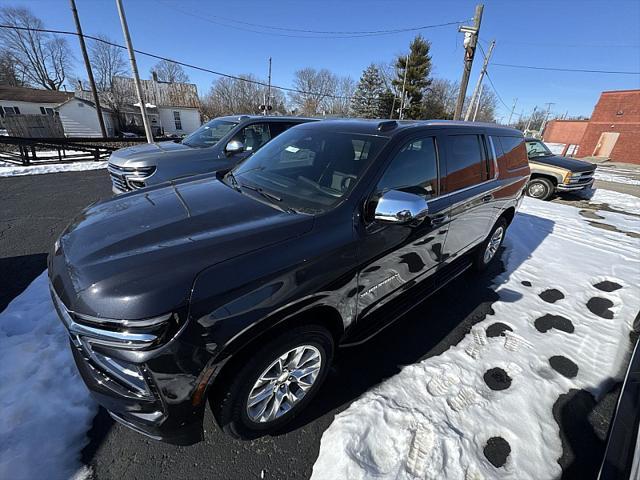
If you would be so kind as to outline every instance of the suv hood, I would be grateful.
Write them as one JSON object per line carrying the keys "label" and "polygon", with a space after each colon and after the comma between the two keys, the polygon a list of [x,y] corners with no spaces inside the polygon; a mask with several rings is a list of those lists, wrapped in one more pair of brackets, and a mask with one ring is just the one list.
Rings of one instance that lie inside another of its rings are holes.
{"label": "suv hood", "polygon": [[107,318],[128,319],[145,318],[163,314],[185,304],[197,273],[220,262],[299,236],[310,230],[313,224],[313,217],[301,214],[286,213],[234,190],[210,175],[203,179],[181,182],[120,196],[89,207],[68,227],[57,242],[49,260],[50,276],[54,288],[67,307],[76,312]]}
{"label": "suv hood", "polygon": [[531,162],[535,162],[563,168],[573,172],[583,172],[595,170],[596,166],[591,163],[571,158],[553,155],[555,156],[536,157],[530,160]]}
{"label": "suv hood", "polygon": [[144,163],[149,160],[156,160],[164,157],[168,155],[173,157],[187,155],[207,153],[206,149],[193,148],[183,144],[171,141],[166,141],[152,144],[147,143],[124,148],[113,152],[110,157],[109,162],[119,166],[135,166],[139,163]]}

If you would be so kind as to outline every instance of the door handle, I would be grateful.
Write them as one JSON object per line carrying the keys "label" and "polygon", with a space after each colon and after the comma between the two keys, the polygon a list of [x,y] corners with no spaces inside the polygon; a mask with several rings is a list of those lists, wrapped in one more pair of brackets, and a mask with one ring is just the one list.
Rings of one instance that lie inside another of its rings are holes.
{"label": "door handle", "polygon": [[430,217],[430,221],[432,225],[440,225],[449,219],[448,215],[444,214],[438,214]]}
{"label": "door handle", "polygon": [[487,195],[483,197],[482,198],[482,202],[485,203],[486,203],[492,200],[493,199],[493,195]]}

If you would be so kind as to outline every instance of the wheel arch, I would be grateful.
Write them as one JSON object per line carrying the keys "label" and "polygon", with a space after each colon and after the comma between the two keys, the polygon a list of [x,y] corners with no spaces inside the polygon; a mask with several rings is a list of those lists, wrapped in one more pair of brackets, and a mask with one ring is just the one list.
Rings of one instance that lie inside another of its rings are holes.
{"label": "wheel arch", "polygon": [[[228,355],[219,371],[213,376],[207,385],[205,396],[221,394],[225,389],[219,387],[225,384],[230,378],[236,367],[249,355],[263,344],[270,341],[290,329],[303,325],[318,325],[326,328],[333,337],[335,345],[338,345],[344,333],[344,326],[342,317],[337,309],[328,305],[317,305],[291,315],[279,320],[266,319],[258,325],[244,333],[241,337],[234,340],[232,345],[225,348]],[[225,354],[224,349],[221,355]]]}
{"label": "wheel arch", "polygon": [[532,172],[530,176],[530,180],[529,181],[539,178],[547,179],[553,183],[554,187],[558,185],[558,183],[560,183],[562,179],[557,176],[553,174],[548,173],[544,173]]}

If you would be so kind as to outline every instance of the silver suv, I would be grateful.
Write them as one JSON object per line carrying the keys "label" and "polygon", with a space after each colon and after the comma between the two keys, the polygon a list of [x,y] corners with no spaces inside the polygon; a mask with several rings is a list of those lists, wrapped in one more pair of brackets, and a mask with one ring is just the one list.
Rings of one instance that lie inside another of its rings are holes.
{"label": "silver suv", "polygon": [[273,138],[294,125],[312,121],[313,119],[294,117],[272,117],[243,115],[220,117],[207,122],[190,135],[180,140],[139,145],[118,150],[110,156],[108,168],[114,194],[118,194],[180,178],[229,168],[250,155]]}

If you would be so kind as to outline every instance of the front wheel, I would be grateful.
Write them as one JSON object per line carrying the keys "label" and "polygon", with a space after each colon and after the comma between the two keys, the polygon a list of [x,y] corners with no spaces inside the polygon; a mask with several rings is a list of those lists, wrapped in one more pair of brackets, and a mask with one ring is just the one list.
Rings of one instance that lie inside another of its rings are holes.
{"label": "front wheel", "polygon": [[526,187],[526,192],[527,196],[541,200],[546,200],[550,198],[553,193],[555,189],[553,183],[549,180],[545,178],[532,178],[528,183]]}
{"label": "front wheel", "polygon": [[272,340],[259,350],[252,353],[230,381],[219,403],[212,405],[218,421],[225,433],[239,439],[252,439],[275,431],[291,421],[313,398],[324,381],[328,371],[333,354],[334,344],[331,334],[323,327],[314,325],[305,325],[291,330],[283,335]]}

